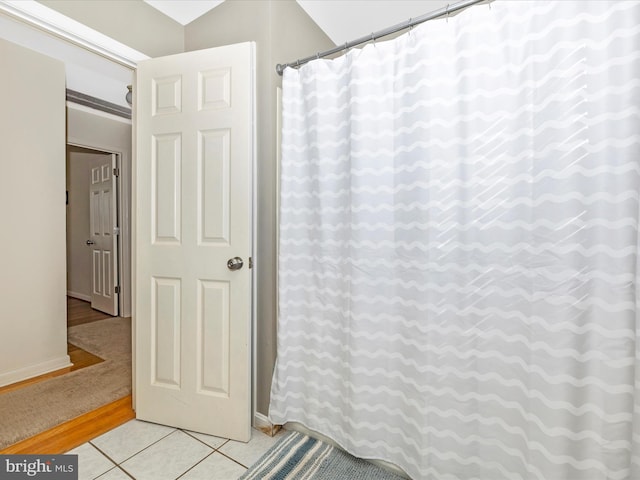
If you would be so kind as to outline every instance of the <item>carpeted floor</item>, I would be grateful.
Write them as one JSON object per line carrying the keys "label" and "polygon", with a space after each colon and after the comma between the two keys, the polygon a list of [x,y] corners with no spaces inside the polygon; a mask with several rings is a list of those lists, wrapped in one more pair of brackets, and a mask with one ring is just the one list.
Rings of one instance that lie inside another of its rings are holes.
{"label": "carpeted floor", "polygon": [[127,395],[131,393],[131,326],[130,319],[115,317],[68,328],[68,341],[73,344],[104,359],[101,363],[13,391],[8,392],[0,395],[0,450],[4,448]]}
{"label": "carpeted floor", "polygon": [[334,480],[338,479],[361,480],[404,480],[403,478],[373,464],[367,461],[352,456],[340,449],[298,432],[291,432],[280,440],[263,455],[239,480]]}

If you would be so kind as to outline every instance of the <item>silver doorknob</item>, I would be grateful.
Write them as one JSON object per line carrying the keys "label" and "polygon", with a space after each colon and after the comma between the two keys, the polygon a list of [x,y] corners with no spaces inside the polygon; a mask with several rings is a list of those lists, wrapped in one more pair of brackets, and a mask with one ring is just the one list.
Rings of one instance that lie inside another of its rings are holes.
{"label": "silver doorknob", "polygon": [[91,240],[86,240],[86,244],[89,245],[94,245],[95,242]]}
{"label": "silver doorknob", "polygon": [[233,270],[238,270],[242,268],[243,264],[243,260],[239,257],[235,257],[228,260],[227,265],[228,269]]}

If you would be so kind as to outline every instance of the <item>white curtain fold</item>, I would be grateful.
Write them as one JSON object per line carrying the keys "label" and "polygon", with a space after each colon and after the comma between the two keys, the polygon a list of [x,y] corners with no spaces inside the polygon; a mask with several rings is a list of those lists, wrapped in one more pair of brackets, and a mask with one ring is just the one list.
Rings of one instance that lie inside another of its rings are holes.
{"label": "white curtain fold", "polygon": [[272,387],[270,417],[275,423],[297,422],[330,437],[354,455],[391,461],[416,479],[454,479],[619,480],[640,478],[638,362],[638,235],[640,176],[640,1],[499,1],[474,7],[450,19],[428,22],[390,42],[378,42],[334,60],[318,60],[284,73],[280,227],[278,356]]}

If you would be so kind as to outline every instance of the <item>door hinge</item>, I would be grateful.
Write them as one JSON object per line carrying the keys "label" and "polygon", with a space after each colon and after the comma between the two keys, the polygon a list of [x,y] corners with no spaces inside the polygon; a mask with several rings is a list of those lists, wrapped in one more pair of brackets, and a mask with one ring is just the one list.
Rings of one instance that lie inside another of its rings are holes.
{"label": "door hinge", "polygon": [[249,269],[253,268],[253,261],[252,257],[249,257],[248,262],[248,267]]}
{"label": "door hinge", "polygon": [[119,173],[119,168],[115,167],[114,169],[113,167],[113,175],[117,177],[118,177],[120,172]]}
{"label": "door hinge", "polygon": [[120,228],[118,227],[114,227],[113,232],[114,235],[116,236],[120,235]]}
{"label": "door hinge", "polygon": [[117,286],[115,286],[115,293],[117,294],[121,293],[121,289],[119,285]]}

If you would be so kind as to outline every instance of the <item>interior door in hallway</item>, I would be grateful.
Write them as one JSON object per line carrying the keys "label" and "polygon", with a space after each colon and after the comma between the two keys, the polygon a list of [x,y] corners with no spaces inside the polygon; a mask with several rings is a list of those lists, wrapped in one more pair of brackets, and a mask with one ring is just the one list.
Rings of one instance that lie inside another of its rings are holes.
{"label": "interior door in hallway", "polygon": [[90,235],[87,243],[91,248],[92,275],[91,284],[91,307],[114,316],[118,314],[118,294],[116,290],[118,275],[117,249],[118,245],[116,178],[115,170],[117,161],[117,155],[113,154],[106,157],[105,162],[91,169],[91,174],[89,198],[90,222]]}
{"label": "interior door in hallway", "polygon": [[134,183],[135,263],[135,404],[137,418],[243,441],[250,439],[251,411],[251,280],[250,259],[252,248],[252,170],[254,150],[254,43],[244,43],[148,60],[138,64],[136,86],[136,162]]}

